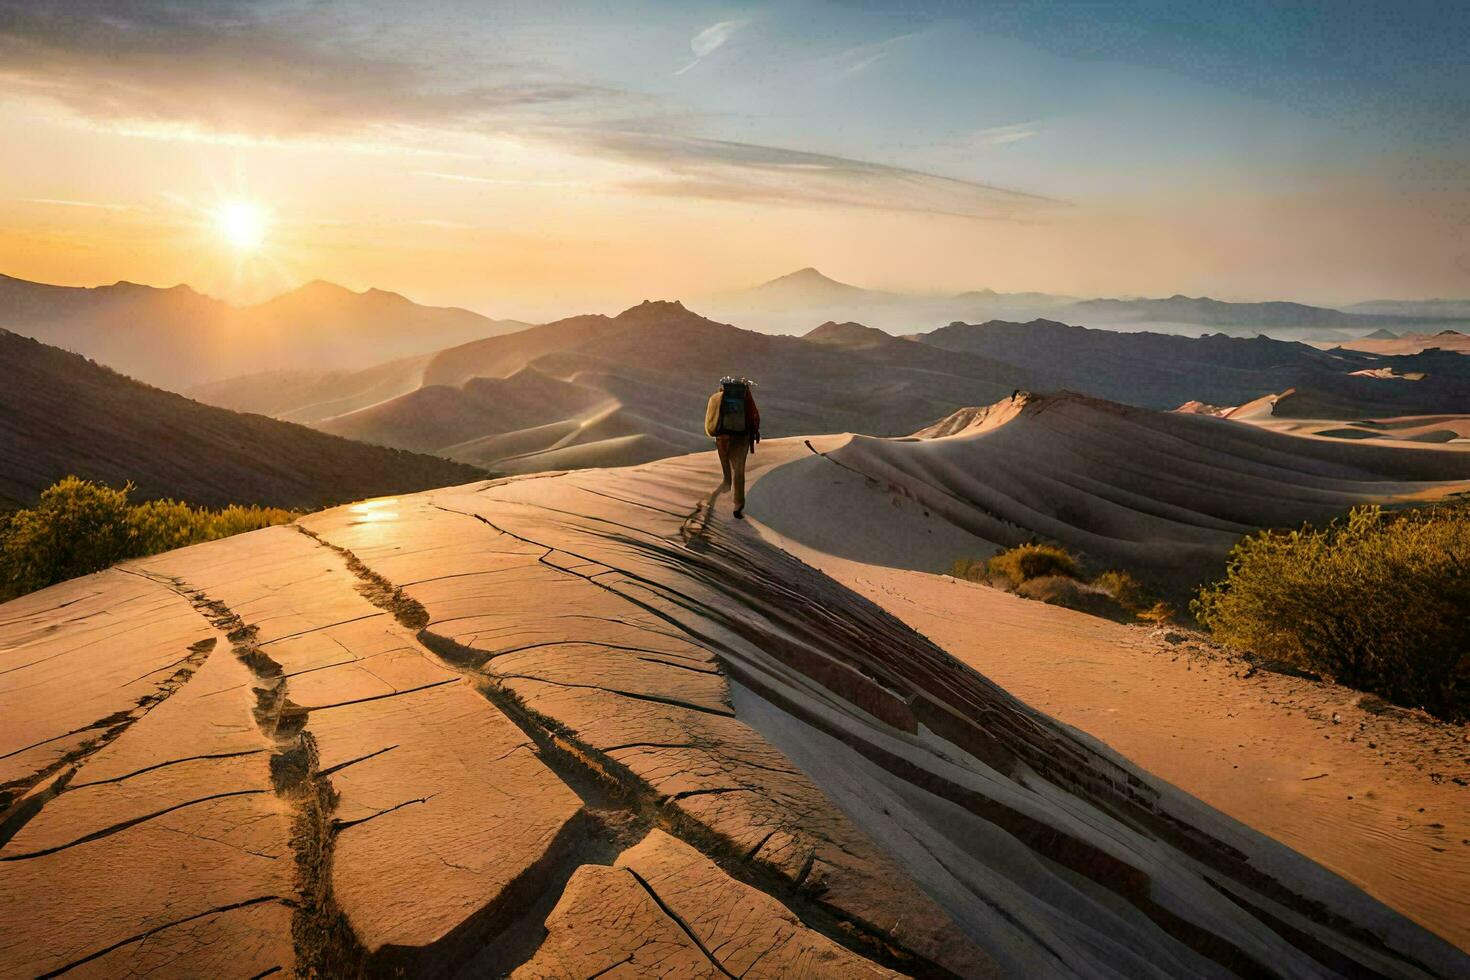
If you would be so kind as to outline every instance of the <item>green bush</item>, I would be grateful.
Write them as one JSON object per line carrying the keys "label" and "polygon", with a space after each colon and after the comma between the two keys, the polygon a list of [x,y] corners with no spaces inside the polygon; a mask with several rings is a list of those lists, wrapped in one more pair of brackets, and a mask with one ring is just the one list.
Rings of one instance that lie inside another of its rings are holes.
{"label": "green bush", "polygon": [[1078,562],[1069,552],[1057,545],[1028,543],[1001,552],[989,559],[986,566],[987,576],[993,580],[1004,580],[1014,589],[1033,578],[1052,577],[1081,578]]}
{"label": "green bush", "polygon": [[69,476],[43,491],[36,507],[15,512],[10,518],[0,548],[0,588],[13,596],[103,568],[128,555],[129,532],[127,495],[130,489],[117,490]]}
{"label": "green bush", "polygon": [[1231,552],[1224,580],[1203,588],[1191,608],[1200,622],[1224,642],[1329,677],[1345,685],[1372,692],[1401,705],[1422,708],[1453,721],[1470,718],[1470,508],[1459,504],[1386,514],[1379,507],[1356,508],[1347,518],[1320,529],[1307,526],[1292,532],[1263,532],[1243,539]]}
{"label": "green bush", "polygon": [[130,505],[128,498],[133,485],[115,489],[71,476],[44,490],[36,507],[15,511],[0,522],[0,598],[8,598],[108,567],[115,562],[292,520],[295,515],[285,510],[234,505],[215,511],[165,499]]}

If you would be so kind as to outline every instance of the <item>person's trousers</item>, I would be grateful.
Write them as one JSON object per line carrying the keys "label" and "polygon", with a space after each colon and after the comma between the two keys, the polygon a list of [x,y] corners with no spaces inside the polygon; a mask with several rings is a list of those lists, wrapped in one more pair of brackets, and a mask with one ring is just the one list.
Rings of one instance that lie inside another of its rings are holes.
{"label": "person's trousers", "polygon": [[721,435],[716,438],[716,446],[723,473],[723,482],[725,486],[733,487],[733,505],[736,510],[743,509],[745,501],[745,467],[749,449],[749,440],[747,436],[739,435]]}

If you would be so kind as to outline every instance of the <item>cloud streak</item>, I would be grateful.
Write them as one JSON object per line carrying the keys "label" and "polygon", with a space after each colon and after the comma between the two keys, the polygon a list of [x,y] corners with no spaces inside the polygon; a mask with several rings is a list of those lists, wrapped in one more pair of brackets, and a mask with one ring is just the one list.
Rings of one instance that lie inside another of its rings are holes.
{"label": "cloud streak", "polygon": [[987,145],[1003,145],[1017,142],[1034,137],[1038,133],[1039,129],[1035,123],[1019,123],[1008,125],[981,129],[972,134],[970,142],[974,144]]}
{"label": "cloud streak", "polygon": [[[504,64],[464,65],[433,51],[411,52],[366,42],[372,24],[341,21],[340,7],[313,4],[265,5],[244,0],[82,0],[50,5],[24,0],[0,0],[0,84],[60,102],[77,113],[114,127],[288,139],[341,138],[438,129],[489,136],[509,134],[637,169],[645,174],[602,185],[649,195],[732,201],[871,208],[983,219],[1019,219],[1057,208],[1060,202],[970,181],[839,156],[689,135],[699,118],[675,115],[667,104],[650,97],[558,77],[548,71]],[[838,74],[860,73],[909,37],[905,35],[846,50],[831,66]],[[747,22],[725,19],[696,33],[689,43],[696,64],[726,46]],[[538,182],[426,169],[418,173],[430,179],[475,184]],[[1020,132],[995,132],[996,143],[1025,138]]]}
{"label": "cloud streak", "polygon": [[746,22],[742,20],[726,20],[714,24],[702,30],[691,39],[690,46],[695,58],[673,73],[677,76],[683,75],[725,44]]}
{"label": "cloud streak", "polygon": [[843,52],[831,59],[833,67],[832,72],[834,78],[844,78],[858,74],[887,57],[895,47],[916,36],[911,33],[893,37],[883,41],[855,46]]}
{"label": "cloud streak", "polygon": [[25,198],[20,200],[26,203],[54,206],[112,211],[146,211],[147,209],[132,205],[125,204],[52,198]]}
{"label": "cloud streak", "polygon": [[745,143],[684,136],[629,132],[582,133],[574,139],[586,152],[631,163],[644,164],[661,174],[628,182],[627,188],[646,194],[719,200],[813,205],[820,204],[938,214],[972,219],[1015,220],[1035,218],[1070,207],[1065,202],[976,182],[844,157]]}
{"label": "cloud streak", "polygon": [[589,119],[638,101],[628,93],[567,81],[512,64],[461,66],[457,75],[433,57],[371,49],[358,42],[366,25],[340,20],[333,7],[264,5],[237,0],[194,0],[184,4],[151,0],[73,0],[65,4],[34,3],[29,0],[0,0],[0,80],[16,93],[48,98],[91,120],[187,123],[216,132],[278,137],[344,133],[375,126],[481,124]]}

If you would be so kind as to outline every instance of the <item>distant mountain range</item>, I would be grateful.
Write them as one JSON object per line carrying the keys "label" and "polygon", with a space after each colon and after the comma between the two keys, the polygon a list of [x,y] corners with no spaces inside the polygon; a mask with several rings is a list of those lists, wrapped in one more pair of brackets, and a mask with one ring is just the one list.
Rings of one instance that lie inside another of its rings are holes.
{"label": "distant mountain range", "polygon": [[[913,297],[859,289],[806,269],[751,291],[769,315],[804,319],[802,336],[773,335],[698,315],[677,302],[646,302],[614,316],[584,314],[533,327],[458,310],[421,307],[395,294],[314,283],[256,307],[233,308],[181,286],[167,291],[125,284],[88,290],[0,279],[0,316],[128,372],[221,408],[268,415],[362,442],[435,455],[501,473],[637,463],[708,447],[702,428],[704,402],[721,374],[754,376],[769,436],[845,431],[886,436],[909,434],[965,405],[989,404],[1015,390],[1070,390],[1146,408],[1171,409],[1190,401],[1230,407],[1293,388],[1293,411],[1312,405],[1339,418],[1465,412],[1470,405],[1470,359],[1458,353],[1465,335],[1379,314],[1350,314],[1292,303],[1231,304],[1205,299],[1083,300],[1034,294],[968,293],[945,301],[982,306],[1054,307],[1055,314],[962,321],[897,337],[869,321],[901,314]],[[1290,321],[1302,329],[1319,330],[1344,319],[1353,324],[1359,350],[1225,332],[1255,333],[1254,323]],[[1212,321],[1218,329],[1202,337],[1136,329],[1153,321],[1128,322],[1132,332],[1085,327],[1059,319],[1070,311],[1113,321],[1138,316]],[[82,428],[82,445],[101,445],[106,417],[85,422],[81,408],[59,416]],[[863,306],[862,315],[811,322],[837,302]],[[1385,327],[1406,325],[1421,331],[1400,337]],[[169,448],[184,437],[168,433],[160,444]]]}
{"label": "distant mountain range", "polygon": [[203,382],[268,370],[316,368],[363,368],[398,356],[434,350],[470,339],[522,329],[523,322],[493,320],[467,310],[421,306],[398,294],[374,289],[359,293],[319,280],[254,306],[236,307],[182,285],[164,289],[124,282],[92,288],[54,286],[0,275],[0,327],[90,357],[132,377],[175,390]]}
{"label": "distant mountain range", "polygon": [[1259,333],[1302,339],[1343,340],[1383,327],[1427,328],[1434,325],[1470,324],[1470,301],[1434,300],[1419,302],[1379,301],[1341,310],[1289,302],[1227,302],[1205,297],[1090,299],[1034,292],[1000,293],[988,289],[952,294],[915,294],[866,289],[831,279],[812,267],[749,288],[711,295],[698,304],[713,315],[750,328],[771,332],[800,333],[809,328],[813,319],[860,322],[896,334],[917,333],[951,321],[1028,320],[1040,316],[1073,324],[1196,335],[1216,331],[1249,336]]}
{"label": "distant mountain range", "polygon": [[[164,289],[124,282],[90,288],[55,286],[0,275],[0,327],[85,355],[141,380],[176,391],[251,374],[356,371],[405,359],[400,380],[378,391],[378,399],[410,390],[418,384],[406,360],[460,344],[523,330],[526,322],[492,319],[464,309],[423,306],[397,294],[375,289],[358,292],[318,280],[257,305],[236,307],[182,285]],[[831,279],[812,267],[749,288],[706,297],[696,305],[713,319],[762,332],[804,336],[820,323],[857,323],[895,335],[919,334],[948,323],[1025,322],[1039,318],[1071,324],[1196,336],[1211,333],[1345,343],[1383,329],[1432,334],[1448,327],[1470,327],[1470,300],[1379,301],[1345,311],[1288,302],[1230,303],[1203,297],[1088,299],[1034,292],[1000,293],[985,288],[951,295],[903,293],[863,288]],[[279,379],[261,378],[268,387]]]}
{"label": "distant mountain range", "polygon": [[1455,320],[1470,320],[1470,299],[1428,299],[1424,300],[1382,300],[1362,302],[1344,307],[1345,311],[1355,313]]}
{"label": "distant mountain range", "polygon": [[139,499],[167,497],[213,506],[235,503],[313,509],[331,503],[472,481],[483,474],[474,468],[442,459],[357,443],[293,424],[209,406],[135,381],[69,352],[0,329],[0,508],[29,505],[46,486],[69,474],[118,486],[132,480]]}
{"label": "distant mountain range", "polygon": [[[960,404],[1001,397],[1027,376],[1012,366],[943,351],[862,328],[865,344],[823,342],[757,333],[706,319],[673,302],[648,302],[615,316],[580,316],[451,348],[429,358],[392,366],[400,382],[416,376],[418,384],[396,397],[373,401],[366,393],[381,383],[381,370],[302,378],[294,400],[287,378],[275,378],[270,397],[275,411],[335,434],[449,457],[504,472],[634,463],[709,447],[703,428],[703,405],[722,374],[736,371],[756,377],[768,437],[848,429],[901,436]],[[221,404],[252,407],[262,379],[247,379],[195,391]],[[339,405],[361,405],[354,411],[333,412]]]}
{"label": "distant mountain range", "polygon": [[[767,436],[847,431],[886,436],[909,434],[963,405],[988,403],[1017,390],[1072,390],[1146,408],[1171,409],[1191,400],[1232,407],[1291,387],[1304,394],[1296,402],[1388,414],[1461,411],[1470,403],[1470,358],[1445,352],[1395,358],[1266,338],[1192,337],[1086,328],[1048,320],[956,324],[902,339],[857,322],[825,322],[802,337],[773,336],[709,320],[674,302],[647,302],[615,316],[579,316],[362,371],[249,377],[194,389],[192,395],[231,407],[265,411],[358,440],[444,456],[503,473],[637,463],[709,447],[702,425],[704,401],[721,375],[734,372],[755,377]],[[1396,379],[1410,370],[1425,377],[1413,382]]]}
{"label": "distant mountain range", "polygon": [[1298,394],[1290,403],[1292,412],[1317,411],[1325,418],[1354,418],[1470,412],[1470,358],[1449,349],[1392,355],[1338,348],[1323,351],[1314,346],[1264,337],[1242,338],[1218,334],[1195,338],[1146,332],[1126,333],[1039,320],[1028,323],[955,324],[914,338],[920,342],[1015,365],[1019,369],[1044,376],[1044,390],[1070,390],[1142,407],[1175,407],[1191,401],[1230,407],[1291,388]]}

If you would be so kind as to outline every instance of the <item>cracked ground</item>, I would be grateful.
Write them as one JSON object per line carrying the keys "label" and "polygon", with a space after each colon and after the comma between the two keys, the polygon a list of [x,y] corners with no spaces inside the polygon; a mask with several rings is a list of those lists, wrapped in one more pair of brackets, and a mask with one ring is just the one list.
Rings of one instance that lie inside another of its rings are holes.
{"label": "cracked ground", "polygon": [[[1221,815],[1024,704],[873,604],[724,515],[710,459],[692,456],[629,470],[560,474],[473,485],[318,513],[299,522],[138,561],[0,605],[0,975],[681,977],[1467,975],[1470,963],[1452,948],[1306,859]],[[753,475],[807,450],[765,446]]]}

